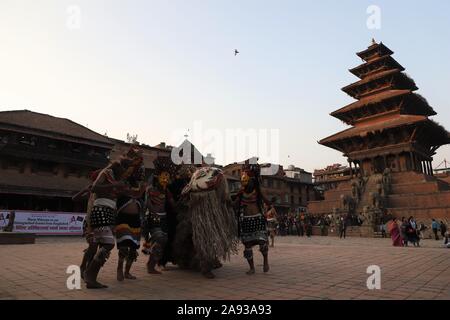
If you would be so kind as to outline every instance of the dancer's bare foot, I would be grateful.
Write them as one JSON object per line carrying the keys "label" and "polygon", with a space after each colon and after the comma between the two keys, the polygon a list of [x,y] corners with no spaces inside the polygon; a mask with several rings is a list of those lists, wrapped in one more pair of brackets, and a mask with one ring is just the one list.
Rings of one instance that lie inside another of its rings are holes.
{"label": "dancer's bare foot", "polygon": [[268,255],[266,254],[264,255],[263,256],[264,260],[263,265],[263,269],[264,273],[267,273],[269,270],[270,269],[268,259]]}
{"label": "dancer's bare foot", "polygon": [[108,288],[108,286],[102,284],[96,281],[94,282],[92,282],[86,283],[86,288],[89,289],[101,289]]}
{"label": "dancer's bare foot", "polygon": [[124,277],[125,279],[136,280],[137,278],[131,274],[129,273],[125,273]]}
{"label": "dancer's bare foot", "polygon": [[209,279],[211,279],[215,278],[215,275],[210,271],[206,271],[208,272],[202,272],[203,276]]}
{"label": "dancer's bare foot", "polygon": [[117,272],[117,280],[119,281],[123,281],[124,279],[124,274],[122,269],[118,269]]}
{"label": "dancer's bare foot", "polygon": [[148,273],[151,274],[161,274],[163,273],[155,269],[153,270],[148,270]]}
{"label": "dancer's bare foot", "polygon": [[161,270],[164,271],[169,271],[174,270],[166,266],[162,266]]}
{"label": "dancer's bare foot", "polygon": [[152,268],[153,267],[148,267],[147,270],[149,274],[163,274],[155,268],[154,267]]}
{"label": "dancer's bare foot", "polygon": [[251,269],[245,273],[248,275],[252,275],[255,274],[255,269]]}
{"label": "dancer's bare foot", "polygon": [[147,270],[149,274],[161,274],[161,272],[160,271],[156,269],[157,263],[157,262],[151,259],[150,259],[148,263],[147,264]]}

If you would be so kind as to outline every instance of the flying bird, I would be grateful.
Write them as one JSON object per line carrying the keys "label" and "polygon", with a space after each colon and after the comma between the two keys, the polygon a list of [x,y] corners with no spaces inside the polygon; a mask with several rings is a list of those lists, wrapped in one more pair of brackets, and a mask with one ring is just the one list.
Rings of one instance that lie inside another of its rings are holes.
{"label": "flying bird", "polygon": [[239,52],[236,48],[235,51],[235,55],[236,57],[238,53],[239,55]]}

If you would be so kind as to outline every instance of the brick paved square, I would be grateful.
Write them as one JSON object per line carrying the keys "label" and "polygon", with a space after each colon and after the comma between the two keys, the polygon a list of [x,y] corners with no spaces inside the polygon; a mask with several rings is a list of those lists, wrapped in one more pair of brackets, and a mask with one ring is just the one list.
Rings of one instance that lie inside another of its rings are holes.
{"label": "brick paved square", "polygon": [[[0,245],[0,267],[2,271],[0,278],[0,299],[206,299],[231,299],[235,300],[270,299],[437,299],[450,300],[450,252],[446,249],[438,247],[442,243],[431,240],[425,240],[421,248],[404,248],[392,247],[389,239],[348,238],[344,240],[328,237],[299,238],[295,237],[277,237],[275,248],[270,249],[271,271],[265,275],[262,271],[262,259],[255,249],[257,273],[253,276],[246,275],[247,265],[242,255],[242,250],[220,269],[215,271],[217,278],[211,280],[205,279],[198,273],[182,270],[172,267],[161,275],[151,275],[146,273],[145,265],[147,257],[141,254],[133,270],[138,279],[134,281],[117,282],[115,278],[117,251],[115,250],[99,275],[99,279],[110,287],[104,290],[88,290],[84,286],[79,290],[69,290],[66,286],[66,267],[80,263],[82,252],[86,245],[82,238],[40,237],[35,245]],[[369,290],[365,284],[369,275],[365,271],[369,265],[378,265],[381,269],[381,290]]]}

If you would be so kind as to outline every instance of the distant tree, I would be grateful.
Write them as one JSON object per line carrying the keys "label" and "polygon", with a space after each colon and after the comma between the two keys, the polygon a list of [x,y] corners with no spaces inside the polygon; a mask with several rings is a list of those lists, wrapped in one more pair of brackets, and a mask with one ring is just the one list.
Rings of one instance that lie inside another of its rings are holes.
{"label": "distant tree", "polygon": [[131,144],[138,144],[137,137],[138,139],[138,135],[136,134],[132,134],[132,135],[128,133],[127,134],[127,142]]}

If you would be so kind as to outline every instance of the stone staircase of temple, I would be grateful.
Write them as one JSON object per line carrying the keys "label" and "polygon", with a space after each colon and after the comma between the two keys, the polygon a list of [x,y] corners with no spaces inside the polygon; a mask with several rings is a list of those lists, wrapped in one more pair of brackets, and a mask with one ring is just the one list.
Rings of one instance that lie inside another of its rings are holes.
{"label": "stone staircase of temple", "polygon": [[[432,176],[414,172],[391,173],[391,183],[390,190],[385,199],[384,204],[389,213],[399,218],[404,217],[414,216],[418,222],[423,222],[429,226],[432,218],[442,220],[448,224],[450,223],[450,183]],[[308,206],[308,210],[315,214],[329,214],[333,212],[333,208],[341,208],[340,195],[352,195],[351,180],[341,183],[337,189],[326,191],[325,201],[317,201],[309,202]],[[379,175],[371,175],[367,181],[359,202],[356,207],[356,213],[361,214],[366,206],[371,206],[371,200],[370,192],[377,192],[377,181],[382,177]],[[351,228],[347,234],[348,236],[375,237],[380,237],[378,230],[374,231],[362,226]]]}
{"label": "stone staircase of temple", "polygon": [[383,236],[382,232],[378,231],[374,231],[373,236],[375,238],[383,238]]}
{"label": "stone staircase of temple", "polygon": [[341,195],[352,195],[351,181],[349,180],[341,183],[339,185],[336,189],[332,189],[325,192],[325,200],[316,201],[312,201],[308,202],[308,210],[317,214],[330,214],[334,207],[339,208],[341,205]]}
{"label": "stone staircase of temple", "polygon": [[396,173],[392,174],[392,185],[391,192],[388,196],[388,210],[397,217],[404,217],[414,216],[419,221],[423,221],[427,223],[433,218],[447,220],[450,214],[450,184],[433,176],[413,172],[407,173]]}

